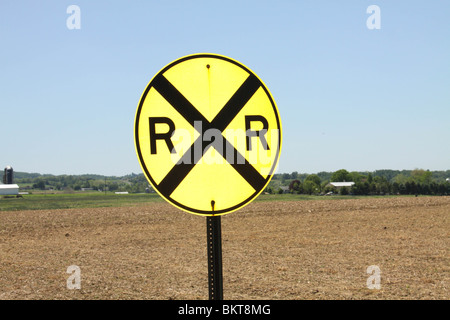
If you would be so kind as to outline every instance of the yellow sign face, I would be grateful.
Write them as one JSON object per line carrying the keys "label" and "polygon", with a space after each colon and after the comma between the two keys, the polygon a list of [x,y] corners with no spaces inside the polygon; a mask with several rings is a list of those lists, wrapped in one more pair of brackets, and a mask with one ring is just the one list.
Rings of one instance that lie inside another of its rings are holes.
{"label": "yellow sign face", "polygon": [[135,147],[143,172],[155,190],[166,200],[177,207],[191,213],[207,216],[226,214],[241,208],[256,198],[268,184],[277,166],[281,149],[281,122],[275,102],[266,86],[250,69],[230,58],[214,54],[196,54],[181,58],[169,64],[156,74],[147,86],[140,100],[135,117]]}

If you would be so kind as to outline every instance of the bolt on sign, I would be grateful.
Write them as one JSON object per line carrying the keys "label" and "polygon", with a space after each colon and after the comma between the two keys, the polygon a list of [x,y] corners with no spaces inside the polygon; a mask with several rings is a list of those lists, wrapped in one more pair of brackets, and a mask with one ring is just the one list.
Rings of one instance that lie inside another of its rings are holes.
{"label": "bolt on sign", "polygon": [[268,184],[276,168],[280,156],[282,136],[279,113],[274,100],[269,91],[260,78],[247,67],[233,59],[218,54],[195,54],[183,57],[169,64],[154,76],[147,86],[140,99],[135,118],[135,145],[138,158],[143,171],[154,189],[167,201],[180,209],[194,214],[206,216],[221,215],[232,212],[248,204],[258,196]]}

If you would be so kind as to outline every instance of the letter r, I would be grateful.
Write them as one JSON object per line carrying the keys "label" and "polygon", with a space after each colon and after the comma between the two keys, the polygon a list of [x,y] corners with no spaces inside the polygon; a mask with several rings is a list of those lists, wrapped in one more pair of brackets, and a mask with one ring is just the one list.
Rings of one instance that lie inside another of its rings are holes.
{"label": "letter r", "polygon": [[[263,116],[257,115],[249,115],[245,117],[246,140],[246,148],[247,152],[252,150],[251,137],[257,137],[259,138],[264,149],[265,150],[270,150],[266,139],[265,136],[268,130],[268,124],[267,120]],[[264,129],[260,130],[252,130],[251,127],[251,122],[258,122],[262,123]]]}
{"label": "letter r", "polygon": [[[174,146],[171,140],[171,136],[172,136],[175,130],[175,126],[172,120],[166,117],[149,117],[149,124],[150,142],[150,146],[151,154],[157,154],[156,141],[159,140],[164,140],[168,148],[171,153],[176,153]],[[163,124],[167,124],[169,128],[168,132],[162,133],[156,133],[156,123]]]}

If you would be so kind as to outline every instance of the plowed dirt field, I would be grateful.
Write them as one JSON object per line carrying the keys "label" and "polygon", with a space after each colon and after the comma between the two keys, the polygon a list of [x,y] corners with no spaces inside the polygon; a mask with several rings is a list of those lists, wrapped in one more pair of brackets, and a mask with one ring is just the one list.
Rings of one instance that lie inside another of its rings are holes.
{"label": "plowed dirt field", "polygon": [[[396,198],[369,198],[338,200],[296,201],[257,201],[237,212],[222,217],[224,299],[231,299],[449,299],[450,197],[400,197]],[[206,218],[182,212],[165,203],[152,203],[147,206],[130,207],[36,211],[0,212],[0,299],[208,299],[206,244]],[[72,290],[67,288],[67,267],[77,265],[80,271],[81,288]],[[372,275],[367,272],[368,266],[377,266],[380,271],[380,289],[368,289],[367,279]]]}

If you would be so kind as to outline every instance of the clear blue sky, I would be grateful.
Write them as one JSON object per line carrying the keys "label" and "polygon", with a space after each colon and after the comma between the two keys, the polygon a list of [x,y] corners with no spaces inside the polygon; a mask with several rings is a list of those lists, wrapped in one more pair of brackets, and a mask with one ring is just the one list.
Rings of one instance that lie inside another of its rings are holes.
{"label": "clear blue sky", "polygon": [[[278,172],[316,173],[344,168],[350,171],[371,171],[379,169],[413,169],[450,170],[450,1],[387,1],[383,0],[307,1],[101,1],[97,0],[45,1],[1,0],[0,5],[0,96],[1,126],[0,168],[10,165],[17,171],[59,174],[78,174],[91,173],[118,176],[141,171],[135,152],[133,130],[135,112],[141,95],[150,79],[163,67],[175,59],[189,54],[205,52],[222,54],[238,60],[253,70],[268,86],[278,106],[283,126],[283,148]],[[368,5],[377,4],[381,10],[381,29],[369,30],[366,25]],[[69,30],[66,25],[68,5],[78,5],[81,11],[81,29]]]}

